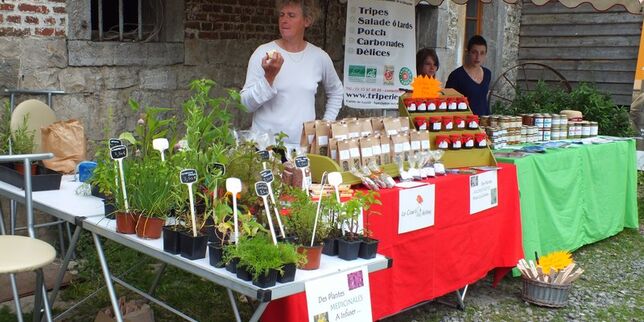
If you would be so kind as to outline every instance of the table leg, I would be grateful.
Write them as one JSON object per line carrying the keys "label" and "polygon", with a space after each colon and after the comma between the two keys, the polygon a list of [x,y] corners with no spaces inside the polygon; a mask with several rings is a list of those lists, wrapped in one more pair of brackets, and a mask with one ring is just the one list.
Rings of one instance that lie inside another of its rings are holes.
{"label": "table leg", "polygon": [[98,235],[92,232],[92,234],[95,245],[101,266],[106,285],[110,298],[114,312],[113,312],[117,322],[123,322],[123,318],[119,308],[119,304],[114,288],[110,271],[109,270],[106,259],[104,255],[102,246]]}
{"label": "table leg", "polygon": [[455,292],[457,296],[458,308],[462,310],[466,309],[465,308],[464,300],[469,284],[465,286],[462,293],[461,292],[460,290],[456,290]]}
{"label": "table leg", "polygon": [[258,322],[261,317],[263,313],[267,307],[269,303],[270,302],[261,302],[255,311],[249,322]]}
{"label": "table leg", "polygon": [[77,225],[75,229],[74,234],[70,240],[70,245],[65,254],[63,262],[61,266],[50,297],[50,303],[53,307],[53,303],[54,305],[59,290],[66,271],[68,267],[70,261],[79,238],[82,230],[80,225]]}
{"label": "table leg", "polygon": [[237,322],[242,322],[233,293],[231,289],[227,289],[227,291],[231,304],[235,317]]}
{"label": "table leg", "polygon": [[149,295],[153,295],[160,281],[162,275],[167,267],[167,263],[163,262],[161,268],[160,266],[156,273],[152,284],[148,292]]}

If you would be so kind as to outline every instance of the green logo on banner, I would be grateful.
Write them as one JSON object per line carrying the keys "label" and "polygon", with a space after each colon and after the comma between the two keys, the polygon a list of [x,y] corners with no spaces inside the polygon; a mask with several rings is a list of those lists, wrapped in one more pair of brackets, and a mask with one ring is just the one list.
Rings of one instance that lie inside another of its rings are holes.
{"label": "green logo on banner", "polygon": [[367,68],[363,65],[349,65],[348,76],[350,81],[353,82],[361,82],[361,83],[365,81],[366,69]]}
{"label": "green logo on banner", "polygon": [[374,83],[376,82],[377,72],[377,68],[375,67],[367,67],[366,70],[366,82],[369,83]]}
{"label": "green logo on banner", "polygon": [[411,71],[408,67],[402,67],[399,72],[399,81],[401,85],[408,85],[412,82],[413,76],[412,72]]}

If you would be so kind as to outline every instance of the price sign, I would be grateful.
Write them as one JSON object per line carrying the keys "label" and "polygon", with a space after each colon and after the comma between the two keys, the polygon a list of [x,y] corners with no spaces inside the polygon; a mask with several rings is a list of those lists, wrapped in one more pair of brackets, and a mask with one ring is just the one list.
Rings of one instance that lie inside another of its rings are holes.
{"label": "price sign", "polygon": [[300,156],[295,158],[295,164],[297,168],[305,168],[309,166],[309,159],[305,156]]}
{"label": "price sign", "polygon": [[120,146],[116,146],[110,149],[110,154],[112,159],[115,160],[123,159],[123,158],[127,157],[127,150],[126,146],[122,145],[118,145]]}
{"label": "price sign", "polygon": [[269,184],[273,182],[274,178],[274,177],[271,170],[269,169],[264,170],[260,171],[260,176],[262,180],[263,181]]}
{"label": "price sign", "polygon": [[197,171],[193,169],[185,169],[187,170],[182,170],[180,173],[180,179],[181,183],[186,184],[191,184],[197,181],[198,177],[197,175]]}
{"label": "price sign", "polygon": [[261,161],[268,161],[270,156],[269,151],[265,150],[259,150],[261,151],[257,151],[257,152],[260,157]]}
{"label": "price sign", "polygon": [[109,141],[109,145],[110,149],[117,146],[122,145],[123,145],[121,140],[116,138],[110,138]]}
{"label": "price sign", "polygon": [[266,182],[256,182],[255,185],[256,194],[261,197],[264,198],[269,195],[269,188]]}
{"label": "price sign", "polygon": [[213,163],[215,164],[211,164],[210,167],[209,171],[214,174],[220,176],[221,176],[225,175],[226,169],[225,170],[225,165],[221,163]]}

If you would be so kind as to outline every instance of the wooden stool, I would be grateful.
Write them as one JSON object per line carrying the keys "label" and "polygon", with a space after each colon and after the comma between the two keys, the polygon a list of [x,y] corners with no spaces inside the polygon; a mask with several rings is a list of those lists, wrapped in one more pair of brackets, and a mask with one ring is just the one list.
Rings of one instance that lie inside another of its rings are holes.
{"label": "wooden stool", "polygon": [[[46,289],[44,283],[44,277],[42,267],[52,263],[56,255],[55,249],[50,245],[43,241],[23,236],[9,235],[0,235],[0,274],[11,274],[28,271],[35,271],[36,275],[35,301],[34,304],[34,321],[40,321],[41,305],[44,310],[47,321],[52,321],[51,313],[47,297]],[[18,313],[20,304],[19,298],[14,298]],[[22,316],[18,315],[18,321],[23,321]]]}

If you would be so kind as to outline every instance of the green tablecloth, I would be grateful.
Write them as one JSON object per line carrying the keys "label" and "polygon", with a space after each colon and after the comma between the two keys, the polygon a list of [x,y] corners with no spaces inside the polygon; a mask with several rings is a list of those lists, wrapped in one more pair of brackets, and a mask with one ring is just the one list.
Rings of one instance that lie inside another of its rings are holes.
{"label": "green tablecloth", "polygon": [[626,228],[638,228],[636,151],[634,140],[549,150],[544,154],[536,154],[518,158],[496,158],[500,162],[516,164],[520,194],[523,240],[523,245],[526,258],[533,258],[536,250],[540,255],[556,250],[575,250],[580,247],[614,235]]}

